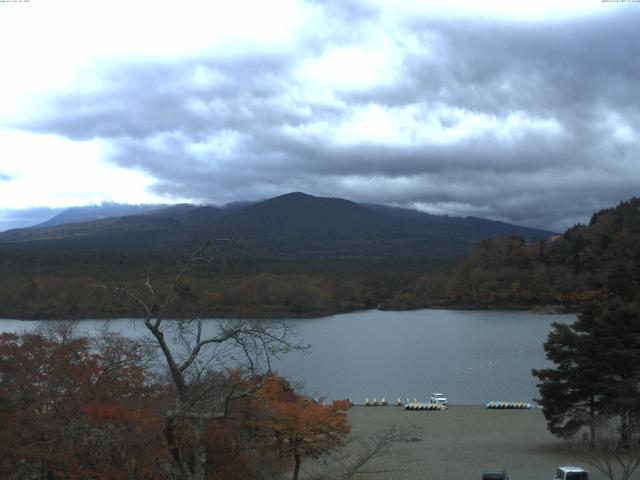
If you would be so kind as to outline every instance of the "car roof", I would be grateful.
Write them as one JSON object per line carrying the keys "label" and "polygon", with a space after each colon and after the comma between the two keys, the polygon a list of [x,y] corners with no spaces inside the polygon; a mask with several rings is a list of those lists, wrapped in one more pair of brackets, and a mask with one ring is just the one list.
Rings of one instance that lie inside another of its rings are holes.
{"label": "car roof", "polygon": [[487,469],[482,473],[487,474],[498,473],[500,474],[505,473],[505,469],[501,468],[489,468],[491,469]]}
{"label": "car roof", "polygon": [[585,471],[585,469],[581,467],[573,466],[562,466],[558,468],[567,472],[581,472]]}

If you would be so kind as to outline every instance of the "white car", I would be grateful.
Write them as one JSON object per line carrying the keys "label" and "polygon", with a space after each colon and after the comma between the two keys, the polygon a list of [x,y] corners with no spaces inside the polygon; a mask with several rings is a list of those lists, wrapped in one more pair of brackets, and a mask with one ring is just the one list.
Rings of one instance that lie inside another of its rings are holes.
{"label": "white car", "polygon": [[589,476],[588,472],[584,469],[580,467],[572,466],[563,466],[558,468],[554,477],[554,480],[589,480]]}
{"label": "white car", "polygon": [[433,393],[430,398],[430,403],[447,405],[447,398],[441,393]]}

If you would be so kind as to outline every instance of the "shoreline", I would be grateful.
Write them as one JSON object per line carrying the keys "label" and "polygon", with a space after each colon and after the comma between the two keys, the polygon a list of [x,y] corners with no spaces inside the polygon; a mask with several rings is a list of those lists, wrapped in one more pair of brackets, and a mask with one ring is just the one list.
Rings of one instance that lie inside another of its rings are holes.
{"label": "shoreline", "polygon": [[[464,311],[526,311],[537,314],[546,315],[562,315],[576,313],[576,309],[567,306],[543,305],[460,305],[438,306],[424,306],[413,308],[387,308],[382,305],[375,308],[366,308],[300,312],[266,312],[266,314],[235,314],[231,312],[204,311],[187,313],[183,312],[176,312],[171,315],[171,319],[186,319],[190,318],[211,319],[275,320],[318,319],[343,314],[373,311],[394,312],[400,312],[426,310]],[[91,311],[77,312],[72,315],[50,315],[51,312],[43,312],[30,315],[22,315],[15,312],[0,312],[0,320],[41,321],[47,321],[106,320],[127,319],[142,320],[146,317],[133,313],[119,312],[110,313]]]}

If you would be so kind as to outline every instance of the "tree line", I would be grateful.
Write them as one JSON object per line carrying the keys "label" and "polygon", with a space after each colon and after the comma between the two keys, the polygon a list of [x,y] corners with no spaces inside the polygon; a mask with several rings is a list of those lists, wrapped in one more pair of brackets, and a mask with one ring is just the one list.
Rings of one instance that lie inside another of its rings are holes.
{"label": "tree line", "polygon": [[[321,316],[341,312],[374,308],[406,290],[428,272],[441,271],[445,267],[430,259],[380,259],[376,260],[324,259],[274,261],[267,259],[234,259],[199,266],[183,277],[179,286],[181,297],[180,308],[172,313],[176,316],[186,316],[195,313],[202,317],[217,318],[241,317],[259,318]],[[159,286],[168,288],[172,281],[172,272],[179,267],[179,261],[172,257],[119,257],[110,265],[108,257],[17,257],[10,255],[0,259],[0,315],[9,318],[109,318],[131,316],[137,313],[128,302],[114,302],[113,297],[95,288],[96,284],[124,285],[135,289],[139,279],[150,274]]]}
{"label": "tree line", "polygon": [[497,305],[519,304],[524,305],[555,305],[577,311],[584,303],[606,299],[613,290],[634,297],[638,295],[640,259],[640,198],[633,198],[614,207],[594,213],[588,225],[577,225],[569,229],[563,235],[527,243],[521,237],[501,238],[483,241],[470,258],[457,267],[448,298],[454,303]]}

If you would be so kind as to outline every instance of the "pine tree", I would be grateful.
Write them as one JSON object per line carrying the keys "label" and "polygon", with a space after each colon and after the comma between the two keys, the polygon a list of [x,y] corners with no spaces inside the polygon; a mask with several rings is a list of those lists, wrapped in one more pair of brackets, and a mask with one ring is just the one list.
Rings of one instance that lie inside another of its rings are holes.
{"label": "pine tree", "polygon": [[541,381],[538,385],[541,396],[541,402],[549,430],[556,435],[565,438],[573,435],[584,426],[590,427],[591,442],[595,441],[596,428],[599,421],[614,418],[620,418],[621,443],[627,444],[630,437],[631,422],[640,414],[640,305],[627,303],[616,297],[611,299],[586,306],[572,325],[555,324],[544,346],[548,359],[555,364],[554,368],[534,370],[533,374]]}
{"label": "pine tree", "polygon": [[542,407],[549,431],[562,438],[569,438],[586,426],[590,428],[590,441],[595,441],[597,424],[604,410],[603,399],[603,386],[604,378],[598,365],[597,348],[588,336],[577,332],[574,325],[567,325],[555,323],[544,345],[547,358],[556,364],[555,368],[533,370],[533,374],[541,381],[538,385],[541,397],[538,401]]}
{"label": "pine tree", "polygon": [[628,445],[630,438],[632,421],[640,412],[640,306],[634,303],[624,303],[619,298],[590,307],[581,314],[575,328],[589,336],[597,347],[597,357],[604,380],[602,385],[603,399],[609,417],[620,417],[621,444]]}

